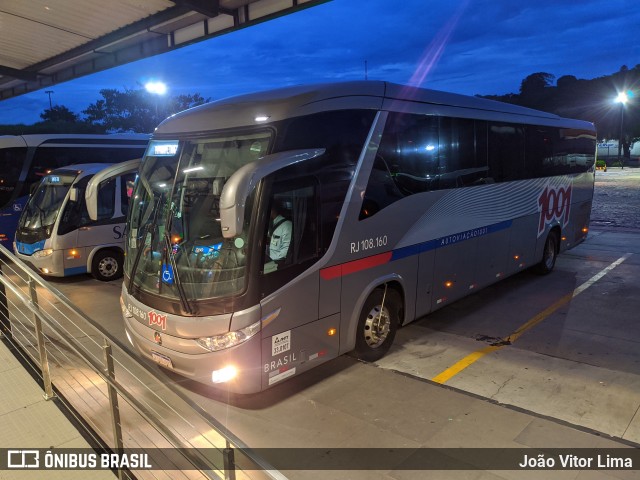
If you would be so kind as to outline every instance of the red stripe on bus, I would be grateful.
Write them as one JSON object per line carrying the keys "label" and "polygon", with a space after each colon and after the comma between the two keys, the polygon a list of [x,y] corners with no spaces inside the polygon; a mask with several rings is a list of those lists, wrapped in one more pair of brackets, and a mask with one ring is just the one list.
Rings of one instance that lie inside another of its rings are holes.
{"label": "red stripe on bus", "polygon": [[320,275],[322,279],[329,280],[354,273],[371,268],[388,263],[391,259],[392,255],[391,251],[384,253],[330,267],[320,270]]}

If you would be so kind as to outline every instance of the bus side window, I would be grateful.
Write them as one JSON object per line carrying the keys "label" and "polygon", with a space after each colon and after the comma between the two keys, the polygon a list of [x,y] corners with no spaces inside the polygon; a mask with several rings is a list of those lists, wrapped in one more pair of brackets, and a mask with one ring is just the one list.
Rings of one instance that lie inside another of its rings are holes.
{"label": "bus side window", "polygon": [[58,235],[64,235],[80,227],[87,225],[90,221],[89,216],[84,198],[85,191],[84,186],[78,188],[78,201],[74,201],[68,200],[64,208],[64,209],[58,230]]}
{"label": "bus side window", "polygon": [[127,216],[128,213],[130,200],[132,195],[135,181],[137,174],[136,172],[132,172],[124,174],[120,178],[121,186],[120,190],[121,204],[121,211],[122,215]]}
{"label": "bus side window", "polygon": [[315,182],[311,184],[308,178],[302,181],[295,180],[295,186],[288,182],[288,187],[284,188],[274,185],[273,193],[269,201],[270,212],[268,225],[265,229],[265,250],[264,273],[266,274],[292,266],[301,264],[318,256],[318,232],[317,189]]}
{"label": "bus side window", "polygon": [[525,149],[525,143],[524,126],[514,124],[498,123],[491,123],[489,126],[488,141],[489,149],[489,172],[491,177],[497,182],[512,181],[527,178],[524,159]]}
{"label": "bus side window", "polygon": [[360,215],[361,220],[369,217],[386,207],[406,196],[437,189],[439,168],[438,161],[438,117],[433,116],[406,114],[392,112],[389,115],[365,193]]}
{"label": "bus side window", "polygon": [[489,183],[486,149],[482,149],[482,143],[477,141],[477,137],[484,135],[486,138],[486,123],[471,119],[444,117],[440,118],[439,150],[439,188],[441,189],[471,186]]}
{"label": "bus side window", "polygon": [[98,190],[97,206],[98,220],[104,220],[113,218],[115,205],[116,182],[116,178],[111,178],[100,183]]}

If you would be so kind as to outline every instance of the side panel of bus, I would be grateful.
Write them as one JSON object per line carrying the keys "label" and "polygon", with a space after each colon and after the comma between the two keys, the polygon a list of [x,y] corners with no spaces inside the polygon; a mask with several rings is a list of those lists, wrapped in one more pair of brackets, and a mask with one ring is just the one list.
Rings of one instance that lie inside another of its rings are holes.
{"label": "side panel of bus", "polygon": [[[487,120],[445,119],[440,123],[459,121],[462,129],[475,126],[475,145],[484,147],[459,174],[454,170],[449,177],[436,169],[419,181],[431,184],[439,180],[440,184],[433,189],[427,186],[426,191],[401,191],[395,186],[401,179],[387,152],[402,152],[401,146],[387,151],[375,144],[367,150],[331,261],[335,265],[321,271],[321,276],[341,276],[341,352],[350,351],[355,345],[355,330],[365,301],[375,288],[387,283],[401,292],[404,302],[404,323],[412,320],[540,262],[547,237],[553,228],[558,234],[558,253],[585,239],[593,186],[593,167],[586,167],[579,173],[534,178],[540,173],[531,173],[531,179],[518,179],[528,175],[524,161],[525,134],[526,126],[496,122],[488,124],[495,138],[486,157],[487,142],[477,135],[483,128],[486,136]],[[514,132],[523,150],[514,156],[515,165],[510,165],[511,153],[501,142],[503,132]],[[437,133],[434,141],[426,136],[422,145],[409,136],[407,145],[412,149],[423,148],[425,152],[437,151]],[[544,162],[562,162],[558,170],[578,171],[573,164],[567,164],[565,157],[545,157]],[[420,182],[407,175],[413,186]],[[436,122],[425,115],[419,119]],[[460,185],[470,178],[475,182]]]}

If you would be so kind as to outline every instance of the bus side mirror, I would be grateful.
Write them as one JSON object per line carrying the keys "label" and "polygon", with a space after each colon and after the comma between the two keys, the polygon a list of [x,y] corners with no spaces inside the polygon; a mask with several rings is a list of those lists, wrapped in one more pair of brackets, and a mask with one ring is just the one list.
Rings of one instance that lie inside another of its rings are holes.
{"label": "bus side mirror", "polygon": [[69,200],[75,202],[79,201],[78,200],[78,189],[74,187],[73,186],[70,190],[69,195]]}
{"label": "bus side mirror", "polygon": [[223,238],[234,238],[242,233],[245,216],[245,207],[247,199],[260,181],[268,175],[287,166],[317,157],[324,153],[326,149],[310,149],[306,150],[295,150],[280,152],[263,157],[242,167],[235,172],[224,185],[220,198],[220,219]]}

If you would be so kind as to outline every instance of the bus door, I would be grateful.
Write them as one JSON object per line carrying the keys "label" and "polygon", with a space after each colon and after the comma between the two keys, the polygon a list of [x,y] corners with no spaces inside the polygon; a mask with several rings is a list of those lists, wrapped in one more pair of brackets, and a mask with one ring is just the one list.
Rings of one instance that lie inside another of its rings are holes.
{"label": "bus door", "polygon": [[261,303],[263,319],[262,369],[263,387],[270,386],[339,355],[339,306],[340,292],[338,279],[327,288],[327,282],[322,282],[318,269],[311,268],[320,258],[321,226],[320,186],[316,177],[308,176],[280,182],[273,182],[266,206],[265,219],[267,224],[264,230],[260,280],[261,294],[263,298]]}

